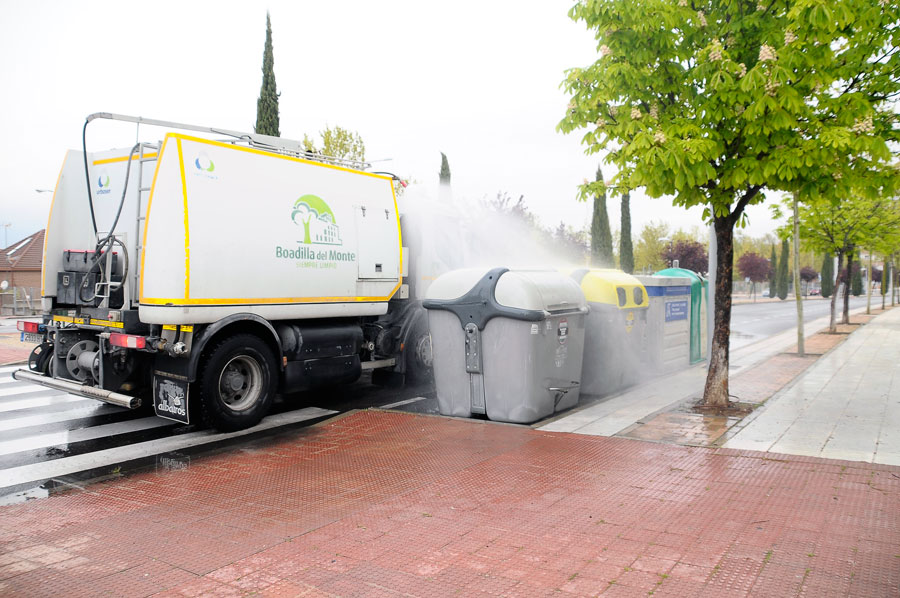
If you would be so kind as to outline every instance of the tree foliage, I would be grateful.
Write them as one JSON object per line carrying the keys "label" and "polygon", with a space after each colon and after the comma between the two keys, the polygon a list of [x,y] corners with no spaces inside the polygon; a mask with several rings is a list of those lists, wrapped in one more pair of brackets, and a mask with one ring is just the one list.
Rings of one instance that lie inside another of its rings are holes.
{"label": "tree foliage", "polygon": [[[591,227],[591,265],[607,268],[612,268],[615,264],[615,257],[613,253],[612,237],[607,209],[606,190],[604,186],[601,191],[594,197],[592,222]],[[602,182],[604,177],[599,166],[596,173],[596,180]]]}
{"label": "tree foliage", "polygon": [[668,241],[660,240],[669,237],[669,227],[663,222],[650,222],[643,227],[637,238],[634,249],[635,269],[639,271],[647,271],[654,272],[669,266],[663,256]]}
{"label": "tree foliage", "polygon": [[441,153],[441,165],[439,173],[439,184],[444,185],[451,185],[451,173],[447,157],[442,151]]}
{"label": "tree foliage", "polygon": [[777,277],[778,263],[775,246],[773,243],[771,250],[771,255],[770,262],[771,266],[769,276],[769,297],[774,298],[777,294],[778,287],[777,286]]}
{"label": "tree foliage", "polygon": [[777,265],[776,284],[776,294],[780,299],[785,300],[788,294],[790,277],[789,276],[788,260],[790,256],[789,247],[789,241],[786,239],[782,241],[782,247],[780,257]]}
{"label": "tree foliage", "polygon": [[756,283],[768,280],[770,272],[771,265],[768,259],[754,252],[747,252],[741,256],[738,260],[737,266],[740,273],[744,278],[748,278],[751,282]]}
{"label": "tree foliage", "polygon": [[306,151],[317,156],[320,160],[328,162],[328,158],[335,158],[339,160],[350,160],[360,162],[365,162],[365,144],[359,133],[337,126],[327,127],[320,132],[321,141],[319,147],[308,135],[304,135],[303,146]]}
{"label": "tree foliage", "polygon": [[861,273],[861,269],[858,267],[853,269],[851,281],[851,293],[855,296],[860,296],[863,292],[863,285]]}
{"label": "tree foliage", "polygon": [[[664,0],[582,0],[569,13],[595,33],[599,56],[593,64],[568,70],[563,84],[572,99],[558,129],[567,132],[585,128],[583,142],[588,153],[606,152],[606,161],[619,167],[613,186],[622,192],[644,186],[651,197],[672,196],[676,206],[703,205],[715,228],[717,243],[715,330],[704,397],[709,404],[723,405],[728,403],[728,353],[734,226],[744,222],[746,206],[764,202],[763,189],[790,191],[804,198],[842,198],[851,187],[880,188],[893,184],[888,143],[899,138],[892,101],[900,90],[897,76],[900,6],[884,0],[845,0],[836,4],[819,0],[713,1]],[[592,195],[595,190],[590,182],[581,189],[582,200]]]}
{"label": "tree foliage", "polygon": [[807,283],[814,281],[818,278],[819,274],[816,270],[810,267],[806,266],[801,268],[799,275],[800,275],[801,280]]}
{"label": "tree foliage", "polygon": [[254,131],[259,134],[280,137],[279,122],[279,94],[277,90],[274,71],[274,57],[272,43],[272,34],[270,17],[267,11],[266,22],[266,36],[264,48],[262,71],[263,75],[262,83],[257,104],[257,117]]}
{"label": "tree foliage", "polygon": [[619,254],[620,268],[627,273],[634,273],[634,261],[631,231],[630,198],[630,193],[627,191],[622,194],[621,205],[621,222]]}
{"label": "tree foliage", "polygon": [[708,252],[705,245],[696,241],[679,239],[668,244],[663,251],[663,257],[670,266],[674,266],[674,262],[678,260],[678,267],[687,269],[700,274],[706,273],[708,269]]}
{"label": "tree foliage", "polygon": [[826,252],[823,262],[821,277],[821,291],[822,297],[827,298],[831,296],[834,291],[834,258],[831,253]]}

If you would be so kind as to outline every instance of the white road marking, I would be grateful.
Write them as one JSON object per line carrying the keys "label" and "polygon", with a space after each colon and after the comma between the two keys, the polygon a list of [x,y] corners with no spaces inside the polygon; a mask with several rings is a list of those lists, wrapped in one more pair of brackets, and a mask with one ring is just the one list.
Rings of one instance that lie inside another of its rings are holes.
{"label": "white road marking", "polygon": [[5,420],[0,420],[0,432],[8,430],[14,430],[39,425],[51,424],[121,411],[127,411],[127,409],[88,399],[83,399],[90,404],[60,412],[26,416]]}
{"label": "white road marking", "polygon": [[166,426],[174,426],[175,422],[152,416],[123,422],[100,425],[87,428],[37,435],[9,441],[0,441],[0,455],[6,455],[19,452],[62,445],[116,435],[141,431]]}
{"label": "white road marking", "polygon": [[409,404],[423,400],[424,400],[428,397],[415,397],[410,399],[409,399],[389,404],[380,406],[381,409],[389,409],[404,405]]}
{"label": "white road marking", "polygon": [[141,458],[238,437],[283,426],[339,413],[336,411],[310,407],[267,417],[257,426],[242,431],[220,434],[209,430],[196,432],[119,447],[48,461],[10,468],[0,471],[0,483],[7,487],[69,475],[97,468],[109,466]]}
{"label": "white road marking", "polygon": [[26,386],[20,386],[8,387],[0,389],[0,397],[27,394],[51,390],[50,388],[38,385],[28,385]]}
{"label": "white road marking", "polygon": [[[30,399],[25,399],[18,401],[12,401],[4,403],[0,403],[0,413],[9,411],[27,409],[54,405],[59,404],[84,400],[84,398],[72,395],[64,394]],[[48,390],[41,387],[39,390]]]}

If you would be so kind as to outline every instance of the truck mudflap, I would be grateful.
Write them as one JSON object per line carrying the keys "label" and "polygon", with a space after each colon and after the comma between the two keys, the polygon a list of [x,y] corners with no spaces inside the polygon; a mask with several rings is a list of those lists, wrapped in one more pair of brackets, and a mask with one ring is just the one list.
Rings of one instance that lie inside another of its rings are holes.
{"label": "truck mudflap", "polygon": [[135,409],[141,406],[141,399],[139,398],[67,380],[54,378],[20,368],[12,373],[13,380],[26,381],[87,398],[93,399],[129,409]]}
{"label": "truck mudflap", "polygon": [[156,416],[186,424],[190,424],[188,404],[190,386],[186,377],[158,371],[153,371],[153,393],[154,409]]}

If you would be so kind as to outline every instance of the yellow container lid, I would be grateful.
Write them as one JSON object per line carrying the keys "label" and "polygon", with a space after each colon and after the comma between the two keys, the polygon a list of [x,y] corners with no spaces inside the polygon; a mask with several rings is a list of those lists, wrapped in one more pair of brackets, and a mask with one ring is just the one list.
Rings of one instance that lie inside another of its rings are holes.
{"label": "yellow container lid", "polygon": [[572,273],[573,278],[579,281],[582,290],[588,302],[615,306],[620,309],[645,308],[649,307],[649,299],[644,285],[635,277],[621,270],[611,269],[590,269],[586,270],[578,270]]}

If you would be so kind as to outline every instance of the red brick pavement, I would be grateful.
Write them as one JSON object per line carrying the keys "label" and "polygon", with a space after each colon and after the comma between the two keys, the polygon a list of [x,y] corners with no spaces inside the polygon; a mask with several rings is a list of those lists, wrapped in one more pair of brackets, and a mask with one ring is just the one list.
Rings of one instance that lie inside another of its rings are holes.
{"label": "red brick pavement", "polygon": [[900,579],[900,467],[543,432],[524,427],[390,412],[363,411],[282,437],[262,448],[195,459],[187,470],[144,473],[42,500],[0,508],[0,596],[12,596],[448,596],[897,596]]}
{"label": "red brick pavement", "polygon": [[16,364],[26,362],[34,345],[26,344],[19,341],[20,336],[19,332],[14,334],[0,334],[0,365]]}

